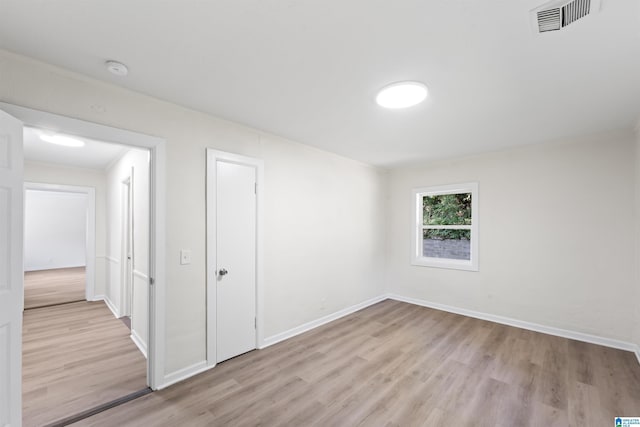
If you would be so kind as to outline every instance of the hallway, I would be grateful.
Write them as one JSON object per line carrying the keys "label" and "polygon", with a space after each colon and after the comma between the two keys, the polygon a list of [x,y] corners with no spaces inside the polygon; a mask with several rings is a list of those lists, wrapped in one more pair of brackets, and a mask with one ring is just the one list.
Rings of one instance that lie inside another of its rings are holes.
{"label": "hallway", "polygon": [[24,311],[23,333],[23,423],[24,427],[45,425],[146,388],[146,360],[130,338],[130,331],[121,320],[115,318],[104,302],[88,302],[84,301]]}

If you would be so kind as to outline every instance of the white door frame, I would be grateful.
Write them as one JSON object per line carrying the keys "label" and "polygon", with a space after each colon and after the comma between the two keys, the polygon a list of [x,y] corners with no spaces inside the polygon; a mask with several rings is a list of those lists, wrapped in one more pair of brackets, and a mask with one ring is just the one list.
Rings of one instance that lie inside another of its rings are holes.
{"label": "white door frame", "polygon": [[166,141],[161,138],[41,111],[0,102],[0,109],[22,121],[23,125],[53,130],[62,130],[66,133],[103,141],[109,141],[134,147],[150,149],[150,232],[149,275],[150,279],[149,294],[149,336],[147,366],[147,380],[150,387],[155,390],[164,386],[165,381],[166,292],[166,275],[165,271],[166,257],[166,233],[165,229],[166,217],[165,179],[166,175]]}
{"label": "white door frame", "polygon": [[263,338],[263,231],[264,161],[260,159],[224,152],[212,149],[207,149],[207,172],[206,220],[207,228],[206,237],[207,259],[207,289],[206,293],[207,321],[207,366],[212,367],[216,365],[216,317],[215,313],[217,300],[216,293],[217,280],[216,275],[217,256],[216,251],[216,206],[217,172],[216,162],[220,160],[238,164],[251,166],[256,169],[256,283],[256,348],[259,348]]}
{"label": "white door frame", "polygon": [[95,199],[95,188],[91,187],[77,186],[31,182],[24,181],[24,191],[31,190],[57,192],[83,194],[87,194],[86,224],[85,247],[86,268],[85,273],[85,297],[87,301],[91,301],[95,300],[96,253],[95,243],[96,227],[95,220],[96,216]]}
{"label": "white door frame", "polygon": [[121,272],[120,301],[120,315],[132,317],[133,305],[133,299],[132,295],[133,289],[133,272],[134,258],[133,235],[133,208],[132,204],[133,198],[133,172],[123,180],[121,188],[122,192],[121,197],[122,201],[121,218],[121,254],[120,258]]}

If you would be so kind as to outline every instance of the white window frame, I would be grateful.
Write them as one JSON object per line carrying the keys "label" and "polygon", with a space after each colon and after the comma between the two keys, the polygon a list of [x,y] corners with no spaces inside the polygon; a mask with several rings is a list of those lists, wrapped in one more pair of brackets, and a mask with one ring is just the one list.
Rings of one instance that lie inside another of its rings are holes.
{"label": "white window frame", "polygon": [[[478,182],[465,183],[417,188],[412,190],[412,203],[413,211],[412,234],[412,265],[473,271],[478,271],[478,231],[479,227],[478,216]],[[471,207],[472,213],[472,225],[458,225],[430,226],[427,228],[450,229],[467,229],[471,230],[470,252],[470,260],[461,260],[442,258],[427,257],[423,256],[423,230],[425,227],[423,223],[422,201],[424,196],[432,196],[452,194],[458,194],[460,193],[472,193],[472,199]]]}

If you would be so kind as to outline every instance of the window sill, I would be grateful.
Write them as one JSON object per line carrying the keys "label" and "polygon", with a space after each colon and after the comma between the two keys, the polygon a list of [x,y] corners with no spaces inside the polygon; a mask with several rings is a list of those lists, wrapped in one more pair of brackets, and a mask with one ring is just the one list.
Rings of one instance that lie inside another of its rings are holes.
{"label": "window sill", "polygon": [[421,257],[417,257],[412,260],[411,264],[415,266],[430,267],[439,268],[460,270],[469,271],[479,271],[478,267],[477,262],[469,261],[446,259],[438,258]]}

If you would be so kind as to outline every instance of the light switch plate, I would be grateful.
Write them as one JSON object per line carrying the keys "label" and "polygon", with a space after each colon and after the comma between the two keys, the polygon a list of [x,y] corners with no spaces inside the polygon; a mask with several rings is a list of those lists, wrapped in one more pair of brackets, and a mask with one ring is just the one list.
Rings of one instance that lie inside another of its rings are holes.
{"label": "light switch plate", "polygon": [[191,263],[191,250],[185,249],[181,249],[180,252],[180,264],[182,265],[186,265]]}

